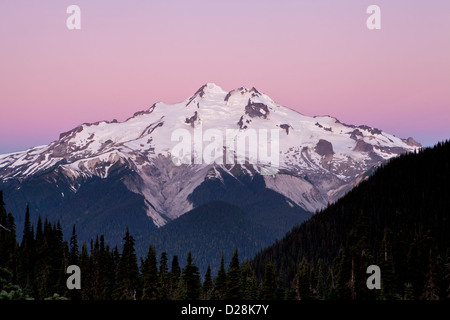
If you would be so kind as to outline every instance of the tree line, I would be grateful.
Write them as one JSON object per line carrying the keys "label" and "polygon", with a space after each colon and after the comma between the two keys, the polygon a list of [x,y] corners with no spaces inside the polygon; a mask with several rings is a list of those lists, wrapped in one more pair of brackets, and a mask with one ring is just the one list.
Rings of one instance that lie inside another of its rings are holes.
{"label": "tree line", "polygon": [[[135,250],[135,240],[127,228],[124,238],[121,253],[116,245],[113,249],[106,243],[103,234],[90,242],[79,245],[75,225],[69,241],[65,241],[60,223],[52,223],[39,217],[35,229],[30,220],[29,208],[27,205],[22,240],[19,244],[16,238],[16,228],[12,214],[6,212],[3,200],[3,194],[0,190],[0,299],[39,299],[106,300],[231,300],[284,299],[286,295],[285,290],[277,283],[273,267],[269,264],[263,281],[258,281],[248,262],[240,263],[237,248],[233,254],[227,269],[223,253],[219,270],[214,278],[209,266],[202,278],[191,253],[187,253],[185,265],[181,267],[178,256],[174,255],[170,262],[167,253],[163,252],[158,256],[154,246],[150,245],[146,257],[138,259]],[[69,290],[66,285],[67,275],[66,270],[69,265],[76,265],[80,267],[81,275],[81,290]]]}

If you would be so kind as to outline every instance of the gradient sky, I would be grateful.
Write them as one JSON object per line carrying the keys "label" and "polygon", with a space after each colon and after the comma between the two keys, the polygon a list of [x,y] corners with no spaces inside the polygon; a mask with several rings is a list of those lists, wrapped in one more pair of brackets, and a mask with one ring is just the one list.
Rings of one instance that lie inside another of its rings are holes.
{"label": "gradient sky", "polygon": [[[17,151],[56,140],[61,132],[67,131],[82,123],[116,119],[122,121],[156,102],[175,103],[189,97],[204,83],[213,82],[228,91],[242,86],[255,87],[279,103],[307,115],[332,115],[345,123],[370,125],[404,138],[411,136],[426,146],[450,138],[450,0],[417,1],[413,0],[295,0],[291,1],[239,0],[141,1],[58,0],[48,1],[2,0],[0,6],[0,153]],[[368,30],[366,26],[366,8],[373,3],[379,5],[382,13],[382,30]],[[67,8],[71,3],[81,6],[81,30],[71,31],[66,28]]]}

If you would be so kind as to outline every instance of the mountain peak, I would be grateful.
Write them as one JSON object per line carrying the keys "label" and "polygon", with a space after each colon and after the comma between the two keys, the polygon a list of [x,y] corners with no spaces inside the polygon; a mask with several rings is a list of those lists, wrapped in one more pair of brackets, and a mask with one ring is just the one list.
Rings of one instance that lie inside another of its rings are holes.
{"label": "mountain peak", "polygon": [[206,83],[198,89],[192,97],[194,97],[198,96],[202,98],[207,97],[213,95],[222,95],[228,93],[219,86],[214,83]]}
{"label": "mountain peak", "polygon": [[221,87],[214,83],[209,82],[202,86],[210,90],[219,90],[223,91],[223,89]]}
{"label": "mountain peak", "polygon": [[250,89],[246,87],[240,87],[236,89],[230,91],[226,91],[216,84],[209,82],[200,87],[189,99],[188,106],[195,98],[199,98],[209,100],[215,100],[219,101],[222,100],[227,101],[233,95],[239,96],[243,97],[246,102],[249,98],[260,97],[264,97],[270,101],[273,102],[269,97],[262,93],[254,87]]}
{"label": "mountain peak", "polygon": [[[275,103],[270,97],[253,87],[247,88],[243,87],[227,92],[214,83],[206,83],[189,99],[170,105],[162,103],[155,104],[148,110],[138,112],[124,122],[101,122],[81,125],[61,135],[60,139],[48,145],[0,156],[0,182],[11,180],[12,185],[39,176],[50,180],[63,174],[67,182],[66,188],[57,193],[63,198],[76,194],[82,184],[92,178],[110,179],[119,174],[126,174],[128,178],[124,184],[127,189],[144,197],[147,216],[152,217],[155,226],[162,226],[168,221],[165,217],[173,219],[193,208],[189,196],[198,185],[207,179],[222,179],[225,175],[239,176],[241,171],[251,176],[266,169],[265,159],[280,154],[275,160],[281,173],[270,178],[264,174],[265,183],[267,187],[286,196],[292,203],[312,212],[337,199],[360,181],[371,168],[401,153],[413,151],[421,146],[412,139],[401,139],[372,127],[346,125],[331,117],[309,117]],[[180,165],[172,161],[182,152],[186,165]],[[227,158],[230,153],[232,170],[219,159]],[[244,153],[238,154],[240,141],[245,141]],[[245,156],[245,163],[238,163],[240,155]],[[201,166],[191,166],[194,153],[195,163]],[[55,184],[57,189],[62,183]]]}

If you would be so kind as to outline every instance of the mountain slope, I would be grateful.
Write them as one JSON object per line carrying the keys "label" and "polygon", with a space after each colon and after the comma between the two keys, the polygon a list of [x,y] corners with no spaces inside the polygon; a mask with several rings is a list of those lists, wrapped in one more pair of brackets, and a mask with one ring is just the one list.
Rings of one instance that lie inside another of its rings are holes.
{"label": "mountain slope", "polygon": [[[327,284],[332,294],[330,297],[347,299],[374,298],[375,293],[366,288],[366,267],[373,263],[380,266],[383,285],[383,295],[388,298],[403,297],[408,283],[412,288],[412,294],[417,299],[426,299],[447,296],[447,292],[450,269],[444,267],[450,256],[450,202],[449,198],[450,188],[448,181],[450,174],[450,142],[445,142],[430,149],[426,149],[416,154],[404,155],[392,160],[338,201],[315,215],[300,226],[293,229],[281,240],[261,252],[253,259],[252,263],[258,276],[262,277],[265,265],[271,261],[286,284],[291,284],[296,279],[299,265],[305,260],[311,269],[317,271],[320,263],[325,271],[324,278],[333,276],[333,282],[329,279]],[[312,283],[311,287],[317,290],[317,283]],[[352,286],[348,285],[351,278],[354,282]]]}
{"label": "mountain slope", "polygon": [[238,248],[241,259],[249,259],[259,250],[273,242],[273,230],[268,226],[251,219],[248,214],[238,207],[222,201],[212,201],[194,209],[144,238],[136,238],[137,252],[144,255],[148,248],[143,244],[152,243],[158,252],[166,252],[171,256],[175,254],[183,258],[187,252],[191,251],[202,275],[210,264],[213,272],[217,272],[222,252],[227,258],[231,256],[234,250]]}
{"label": "mountain slope", "polygon": [[262,248],[269,245],[284,235],[292,226],[300,224],[311,217],[311,213],[292,203],[284,196],[270,189],[265,188],[264,180],[260,175],[252,179],[243,174],[236,179],[225,176],[224,183],[217,180],[209,180],[196,190],[191,196],[195,208],[160,228],[156,231],[138,238],[137,245],[139,253],[145,254],[149,243],[154,244],[158,252],[166,251],[170,254],[184,255],[190,250],[196,258],[197,265],[203,273],[210,264],[213,271],[217,270],[222,250],[227,258],[238,247],[241,259],[253,257],[255,253]]}

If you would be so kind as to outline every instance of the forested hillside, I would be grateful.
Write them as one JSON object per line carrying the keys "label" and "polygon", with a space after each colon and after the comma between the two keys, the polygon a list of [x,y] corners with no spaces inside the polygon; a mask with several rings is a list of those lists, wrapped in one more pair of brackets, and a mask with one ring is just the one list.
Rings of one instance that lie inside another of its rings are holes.
{"label": "forested hillside", "polygon": [[[296,287],[301,298],[362,299],[384,298],[393,299],[398,298],[435,299],[449,297],[450,213],[450,142],[444,142],[430,148],[396,158],[380,168],[368,179],[352,190],[345,196],[290,232],[281,240],[258,254],[252,262],[257,277],[261,279],[267,263],[273,263],[276,272],[285,285]],[[372,264],[378,265],[381,269],[382,290],[368,290],[366,286],[366,267]]]}

